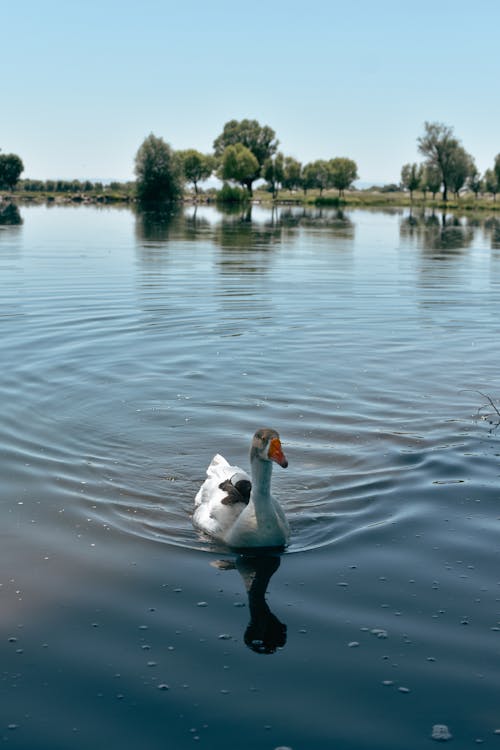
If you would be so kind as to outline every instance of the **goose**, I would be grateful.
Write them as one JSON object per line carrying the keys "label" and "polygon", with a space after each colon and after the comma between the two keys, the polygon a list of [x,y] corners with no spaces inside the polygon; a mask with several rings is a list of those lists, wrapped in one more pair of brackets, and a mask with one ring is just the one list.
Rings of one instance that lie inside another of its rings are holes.
{"label": "goose", "polygon": [[192,519],[193,525],[215,539],[233,548],[264,547],[284,547],[288,542],[290,533],[289,526],[281,505],[272,496],[270,490],[273,461],[285,469],[289,464],[283,452],[279,435],[275,430],[268,428],[261,428],[254,433],[250,450],[251,477],[239,467],[230,465],[226,459],[219,454],[215,455],[207,469],[207,478],[200,487],[195,499],[195,507]]}

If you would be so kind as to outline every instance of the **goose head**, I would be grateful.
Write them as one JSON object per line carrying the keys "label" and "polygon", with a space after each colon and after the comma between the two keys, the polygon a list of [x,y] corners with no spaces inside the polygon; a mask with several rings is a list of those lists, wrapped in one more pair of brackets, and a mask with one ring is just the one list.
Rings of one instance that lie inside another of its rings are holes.
{"label": "goose head", "polygon": [[269,462],[273,461],[279,464],[283,468],[288,467],[288,461],[283,451],[279,435],[277,431],[269,428],[263,428],[256,431],[253,438],[250,454],[250,459],[252,463],[256,459],[262,461]]}

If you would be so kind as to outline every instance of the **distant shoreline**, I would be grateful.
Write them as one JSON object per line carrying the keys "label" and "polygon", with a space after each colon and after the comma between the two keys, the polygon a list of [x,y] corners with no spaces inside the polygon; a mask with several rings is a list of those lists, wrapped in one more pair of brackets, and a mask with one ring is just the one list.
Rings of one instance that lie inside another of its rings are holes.
{"label": "distant shoreline", "polygon": [[[316,189],[306,193],[283,191],[274,199],[269,192],[257,189],[247,203],[238,205],[258,205],[271,208],[275,206],[295,206],[344,209],[370,207],[428,209],[462,211],[488,211],[495,212],[500,210],[500,198],[497,202],[489,195],[476,198],[471,192],[443,202],[440,195],[434,200],[428,194],[425,198],[419,192],[411,199],[407,192],[386,192],[375,190],[358,190],[346,191],[344,196],[339,198],[336,191],[324,191],[321,197]],[[14,191],[0,191],[0,205],[10,203],[26,206],[33,205],[64,205],[68,206],[89,205],[137,205],[137,200],[131,191],[105,190],[104,191],[75,193]],[[198,194],[186,193],[180,203],[184,205],[215,205],[217,201],[216,190],[210,190]]]}

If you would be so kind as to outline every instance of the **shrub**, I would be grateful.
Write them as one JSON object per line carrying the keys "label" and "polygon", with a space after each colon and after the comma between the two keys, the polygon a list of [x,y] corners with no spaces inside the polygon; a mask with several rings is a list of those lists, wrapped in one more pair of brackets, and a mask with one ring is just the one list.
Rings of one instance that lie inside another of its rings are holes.
{"label": "shrub", "polygon": [[217,192],[216,199],[218,203],[246,203],[249,199],[248,191],[241,188],[229,185],[225,183],[221,189]]}

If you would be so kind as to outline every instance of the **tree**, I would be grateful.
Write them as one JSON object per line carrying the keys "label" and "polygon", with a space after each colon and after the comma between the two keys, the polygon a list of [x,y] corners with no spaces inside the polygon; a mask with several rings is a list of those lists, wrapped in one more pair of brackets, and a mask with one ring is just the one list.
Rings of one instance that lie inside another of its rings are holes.
{"label": "tree", "polygon": [[497,183],[500,187],[500,154],[498,154],[495,158],[493,170],[496,176],[497,182]]}
{"label": "tree", "polygon": [[428,163],[423,165],[421,180],[421,186],[424,191],[424,193],[427,188],[432,194],[433,201],[434,200],[441,187],[442,182],[440,169],[434,165]]}
{"label": "tree", "polygon": [[193,184],[196,196],[198,193],[198,183],[208,179],[212,173],[215,167],[215,162],[212,156],[203,154],[194,149],[185,150],[177,152],[182,164],[183,171],[186,181]]}
{"label": "tree", "polygon": [[227,146],[223,153],[219,172],[219,176],[224,180],[232,180],[247,188],[249,195],[252,195],[252,184],[255,178],[254,176],[259,170],[259,165],[255,156],[247,147],[240,143]]}
{"label": "tree", "polygon": [[483,187],[483,182],[481,178],[480,174],[474,161],[471,159],[470,172],[467,181],[467,185],[470,190],[474,193],[476,200]]}
{"label": "tree", "polygon": [[251,151],[257,162],[257,166],[254,173],[246,178],[245,185],[251,195],[252,185],[261,175],[264,163],[276,153],[278,145],[278,141],[274,130],[268,126],[262,126],[255,120],[245,119],[241,121],[231,120],[225,124],[222,132],[215,140],[213,145],[215,156],[221,159],[227,147],[241,144]]}
{"label": "tree", "polygon": [[5,188],[12,191],[15,187],[24,169],[23,163],[19,156],[12,154],[0,154],[0,188]]}
{"label": "tree", "polygon": [[401,172],[401,181],[402,187],[410,192],[410,200],[413,200],[413,191],[419,188],[421,181],[421,171],[419,167],[416,163],[408,164],[403,165]]}
{"label": "tree", "polygon": [[293,190],[302,186],[302,164],[297,160],[292,157],[288,156],[284,158],[284,174],[282,182],[283,189]]}
{"label": "tree", "polygon": [[425,132],[423,136],[419,137],[417,141],[419,152],[423,154],[428,159],[428,164],[439,170],[443,189],[443,201],[447,201],[452,166],[452,162],[456,149],[460,147],[459,141],[453,137],[453,132],[452,128],[441,123],[435,122],[425,122],[424,126]]}
{"label": "tree", "polygon": [[337,157],[328,161],[328,166],[330,174],[329,184],[339,190],[339,197],[344,194],[344,190],[349,188],[358,177],[357,166],[353,160],[341,157]]}
{"label": "tree", "polygon": [[486,191],[492,194],[494,202],[496,200],[496,195],[500,189],[500,182],[494,169],[487,169],[484,175],[484,183]]}
{"label": "tree", "polygon": [[302,168],[301,183],[302,187],[305,195],[307,194],[307,190],[315,188],[316,169],[315,171],[314,163],[308,163]]}
{"label": "tree", "polygon": [[265,162],[262,175],[267,182],[268,182],[272,192],[273,198],[276,198],[278,193],[278,186],[283,183],[285,173],[284,170],[284,155],[279,151],[274,157],[272,157]]}
{"label": "tree", "polygon": [[449,187],[457,198],[461,189],[463,188],[472,169],[472,158],[461,145],[458,145],[451,155],[449,166]]}
{"label": "tree", "polygon": [[137,193],[140,203],[173,201],[179,199],[182,194],[182,174],[180,160],[169,145],[162,139],[151,133],[143,142],[137,152],[135,159],[135,172],[137,179]]}
{"label": "tree", "polygon": [[303,179],[304,193],[310,188],[319,190],[321,196],[324,189],[328,188],[331,183],[331,175],[328,161],[323,160],[316,160],[316,161],[306,164],[303,170]]}

